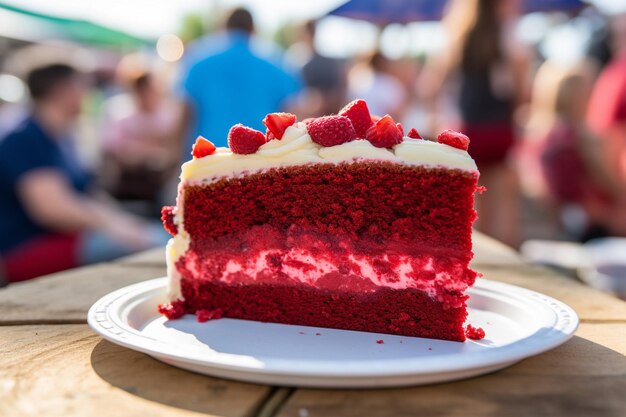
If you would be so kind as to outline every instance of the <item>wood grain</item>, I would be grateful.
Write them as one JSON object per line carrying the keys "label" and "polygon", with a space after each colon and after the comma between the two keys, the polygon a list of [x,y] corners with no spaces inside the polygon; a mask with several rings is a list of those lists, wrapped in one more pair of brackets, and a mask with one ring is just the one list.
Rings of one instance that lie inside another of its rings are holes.
{"label": "wood grain", "polygon": [[415,388],[358,391],[354,390],[317,390],[301,389],[294,392],[278,415],[280,417],[309,417],[326,416],[347,417],[366,416],[370,417],[389,416],[401,417],[406,416],[521,416],[616,417],[626,415],[626,323],[614,324],[583,324],[573,339],[557,349],[524,361],[510,368],[485,376],[457,382]]}
{"label": "wood grain", "polygon": [[474,257],[472,263],[472,267],[477,268],[484,266],[518,266],[524,264],[523,260],[515,250],[496,240],[481,233],[474,231],[472,235]]}
{"label": "wood grain", "polygon": [[100,264],[94,266],[76,269],[51,275],[26,282],[13,284],[0,290],[0,324],[29,323],[49,323],[86,322],[86,317],[89,307],[101,297],[114,290],[134,283],[153,278],[165,276],[165,267],[138,267],[110,264]]}
{"label": "wood grain", "polygon": [[544,267],[523,265],[502,267],[482,265],[476,269],[483,274],[484,278],[503,282],[537,291],[557,299],[571,306],[577,313],[582,321],[626,321],[626,302],[583,284],[572,278],[566,277]]}
{"label": "wood grain", "polygon": [[208,415],[237,417],[254,415],[271,391],[269,387],[235,382],[203,376],[171,367],[140,353],[114,345],[98,337],[85,325],[36,325],[32,326],[0,326],[0,395],[0,415],[4,417],[55,416],[64,417],[81,416],[177,416]]}

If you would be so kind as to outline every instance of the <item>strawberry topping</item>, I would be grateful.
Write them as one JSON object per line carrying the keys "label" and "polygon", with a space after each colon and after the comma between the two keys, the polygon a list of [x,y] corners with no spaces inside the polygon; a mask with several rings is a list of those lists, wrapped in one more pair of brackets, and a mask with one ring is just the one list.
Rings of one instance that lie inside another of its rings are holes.
{"label": "strawberry topping", "polygon": [[276,139],[281,139],[285,131],[289,126],[293,125],[296,121],[296,116],[290,113],[270,113],[263,119],[263,123],[267,126],[269,132],[271,132]]}
{"label": "strawberry topping", "polygon": [[373,123],[372,118],[370,115],[369,110],[365,101],[361,99],[357,99],[346,105],[338,114],[349,118],[353,125],[357,138],[365,138],[366,131]]}
{"label": "strawberry topping", "polygon": [[230,128],[228,136],[228,143],[232,152],[236,154],[252,154],[256,152],[260,146],[267,142],[265,135],[261,132],[241,124],[237,124]]}
{"label": "strawberry topping", "polygon": [[402,136],[404,137],[405,134],[403,126],[401,123],[396,123],[396,125]]}
{"label": "strawberry topping", "polygon": [[407,135],[409,138],[418,139],[422,139],[421,135],[419,133],[415,128],[411,128],[408,133]]}
{"label": "strawberry topping", "polygon": [[335,115],[316,118],[308,122],[307,125],[308,132],[314,142],[326,147],[342,144],[356,139],[356,133],[352,124],[349,118],[344,116],[333,116]]}
{"label": "strawberry topping", "polygon": [[402,135],[391,116],[385,115],[372,126],[371,126],[366,133],[366,139],[375,146],[381,148],[389,148],[402,142]]}
{"label": "strawberry topping", "polygon": [[470,141],[468,137],[462,133],[451,130],[446,130],[439,134],[438,138],[438,142],[450,146],[463,150],[467,151],[469,146]]}
{"label": "strawberry topping", "polygon": [[195,143],[192,148],[192,156],[195,158],[201,158],[206,156],[211,155],[215,152],[216,148],[214,144],[208,140],[201,136],[198,136]]}

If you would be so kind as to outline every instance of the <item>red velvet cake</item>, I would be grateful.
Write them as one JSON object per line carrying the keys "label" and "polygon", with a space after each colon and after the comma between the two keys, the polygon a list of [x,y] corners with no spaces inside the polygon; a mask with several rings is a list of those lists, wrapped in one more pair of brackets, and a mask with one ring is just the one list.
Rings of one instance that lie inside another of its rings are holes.
{"label": "red velvet cake", "polygon": [[388,116],[371,119],[365,102],[357,99],[336,115],[299,122],[291,114],[277,113],[266,116],[267,134],[237,124],[229,133],[229,148],[216,148],[208,141],[199,137],[193,152],[194,158],[183,165],[177,207],[164,207],[163,222],[172,236],[167,251],[171,303],[159,306],[160,312],[172,319],[187,313],[196,314],[199,322],[222,317],[462,341],[466,340],[466,289],[474,283],[476,273],[467,267],[471,259],[471,226],[476,216],[473,205],[479,174],[473,161],[466,152],[469,140],[460,133],[444,131],[437,143],[421,139],[414,128],[405,137],[401,127]]}

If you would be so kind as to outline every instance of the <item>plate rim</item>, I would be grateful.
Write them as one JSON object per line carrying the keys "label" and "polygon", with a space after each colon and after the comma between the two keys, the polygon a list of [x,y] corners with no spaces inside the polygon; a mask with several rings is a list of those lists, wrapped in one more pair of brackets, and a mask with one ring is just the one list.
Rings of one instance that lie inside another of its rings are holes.
{"label": "plate rim", "polygon": [[121,318],[111,314],[111,307],[122,301],[162,289],[166,291],[168,277],[161,277],[133,284],[111,292],[94,303],[89,310],[87,320],[90,327],[104,338],[114,343],[149,355],[168,362],[179,362],[228,371],[259,375],[294,377],[362,378],[366,377],[381,378],[393,376],[424,375],[508,365],[552,349],[564,343],[573,336],[579,325],[578,315],[570,306],[550,296],[521,287],[480,277],[468,291],[482,290],[541,304],[552,312],[555,320],[552,327],[546,329],[539,338],[537,332],[504,346],[479,352],[455,353],[429,357],[390,359],[362,359],[350,361],[341,361],[341,367],[327,366],[340,361],[299,359],[294,371],[293,360],[271,358],[270,367],[241,364],[241,358],[251,358],[246,355],[222,353],[195,355],[189,350],[183,350],[175,344],[142,335],[141,331],[123,323]]}

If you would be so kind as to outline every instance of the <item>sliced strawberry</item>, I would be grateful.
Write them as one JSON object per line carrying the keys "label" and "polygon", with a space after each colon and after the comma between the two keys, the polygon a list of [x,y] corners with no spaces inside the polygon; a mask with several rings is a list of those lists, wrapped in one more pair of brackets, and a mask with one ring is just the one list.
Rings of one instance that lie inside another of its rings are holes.
{"label": "sliced strawberry", "polygon": [[173,236],[175,236],[178,232],[177,226],[174,222],[174,218],[176,207],[174,206],[164,206],[161,211],[161,220],[163,224],[165,230]]}
{"label": "sliced strawberry", "polygon": [[361,99],[357,99],[348,104],[342,109],[339,111],[338,115],[348,117],[351,121],[358,138],[364,138],[367,130],[373,123],[372,118],[370,115],[369,110],[365,101]]}
{"label": "sliced strawberry", "polygon": [[368,130],[366,133],[366,139],[375,146],[381,148],[389,148],[402,142],[402,135],[391,116],[385,115],[372,126]]}
{"label": "sliced strawberry", "polygon": [[296,116],[290,113],[269,113],[263,120],[263,122],[268,129],[273,135],[277,139],[282,139],[283,134],[288,127],[292,125],[296,122]]}
{"label": "sliced strawberry", "polygon": [[439,134],[438,138],[438,142],[450,146],[463,150],[467,151],[469,146],[470,140],[467,136],[459,132],[451,130],[446,130]]}
{"label": "sliced strawberry", "polygon": [[415,128],[411,128],[408,133],[407,135],[409,138],[418,139],[422,139],[421,135],[419,133]]}
{"label": "sliced strawberry", "polygon": [[266,138],[266,142],[269,142],[271,140],[276,139],[276,138],[272,132],[268,129],[266,129],[265,138]]}
{"label": "sliced strawberry", "polygon": [[216,149],[215,145],[213,143],[201,136],[198,136],[195,143],[192,148],[192,156],[195,158],[201,158],[215,153]]}
{"label": "sliced strawberry", "polygon": [[349,118],[344,116],[337,116],[333,115],[316,118],[308,122],[307,125],[308,132],[314,142],[326,147],[342,144],[356,139],[356,133],[352,124]]}
{"label": "sliced strawberry", "polygon": [[261,132],[241,124],[237,124],[230,128],[228,136],[228,143],[232,152],[236,154],[251,154],[256,152],[260,146],[267,142],[265,135]]}
{"label": "sliced strawberry", "polygon": [[382,117],[378,115],[373,114],[372,116],[371,114],[371,119],[372,123],[375,123],[381,119]]}
{"label": "sliced strawberry", "polygon": [[400,123],[396,123],[396,125],[402,136],[404,137],[404,129],[402,124]]}

